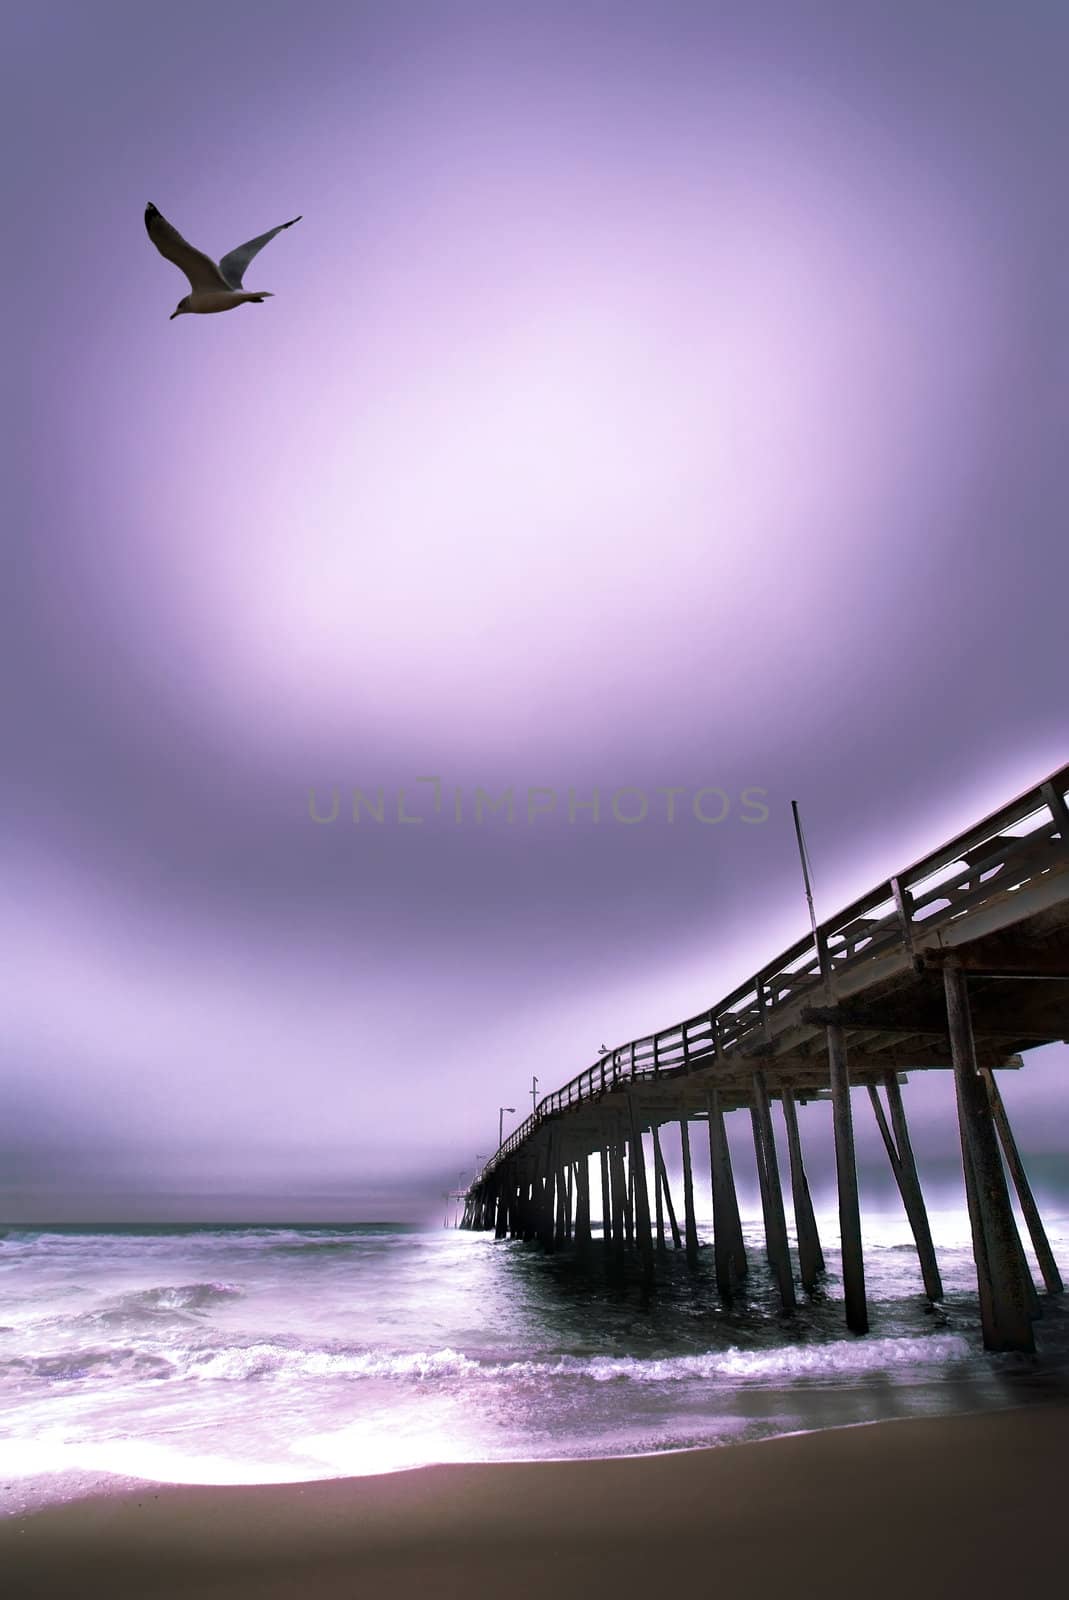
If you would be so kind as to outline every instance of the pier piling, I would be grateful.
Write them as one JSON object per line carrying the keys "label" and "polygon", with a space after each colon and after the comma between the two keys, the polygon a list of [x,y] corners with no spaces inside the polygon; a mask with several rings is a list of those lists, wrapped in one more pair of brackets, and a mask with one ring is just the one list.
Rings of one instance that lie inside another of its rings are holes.
{"label": "pier piling", "polygon": [[843,1278],[847,1326],[855,1333],[867,1333],[869,1325],[865,1284],[863,1251],[846,1045],[842,1026],[831,1022],[825,1031],[833,1109],[834,1135]]}
{"label": "pier piling", "polygon": [[754,1104],[752,1113],[755,1147],[764,1206],[764,1219],[769,1261],[778,1286],[783,1309],[792,1312],[797,1306],[788,1245],[781,1182],[776,1152],[765,1074],[759,1069],[752,1074]]}
{"label": "pier piling", "polygon": [[646,1167],[642,1136],[634,1094],[629,1096],[629,1105],[631,1129],[630,1163],[635,1199],[635,1230],[640,1258],[646,1283],[653,1282],[654,1256],[648,1193]]}
{"label": "pier piling", "polygon": [[881,1134],[916,1245],[925,1291],[930,1301],[942,1300],[943,1290],[927,1214],[908,1130],[897,1073],[891,1071],[884,1074],[884,1085],[891,1116],[891,1128],[887,1123],[876,1085],[869,1085],[869,1093]]}
{"label": "pier piling", "polygon": [[675,1249],[682,1249],[682,1237],[678,1224],[659,1137],[655,1145],[655,1162],[657,1177],[666,1208]]}
{"label": "pier piling", "polygon": [[694,1203],[694,1193],[688,1118],[684,1115],[680,1121],[681,1149],[683,1170],[685,1246],[688,1266],[693,1270],[698,1265],[698,1239]]}
{"label": "pier piling", "polygon": [[722,1296],[730,1295],[737,1281],[747,1273],[747,1262],[723,1112],[716,1087],[708,1089],[707,1102],[711,1180],[714,1221],[714,1254],[717,1285]]}
{"label": "pier piling", "polygon": [[1042,1222],[1012,1131],[992,1069],[981,1069],[995,1126],[1007,1165],[1011,1174],[1047,1292],[1055,1295],[1063,1293],[1063,1283],[1049,1244]]}
{"label": "pier piling", "polygon": [[962,1141],[967,1156],[964,1165],[978,1274],[984,1344],[991,1350],[1034,1351],[1034,1343],[1028,1291],[1021,1270],[1022,1251],[1011,1208],[987,1090],[977,1070],[966,976],[959,967],[948,961],[944,967],[944,984]]}
{"label": "pier piling", "polygon": [[803,1289],[807,1292],[813,1292],[824,1263],[809,1187],[804,1167],[793,1090],[785,1086],[781,1091],[781,1101],[787,1134],[793,1202],[798,1243],[800,1276]]}
{"label": "pier piling", "polygon": [[657,1251],[662,1253],[666,1251],[663,1196],[660,1176],[662,1161],[658,1128],[655,1123],[652,1129],[652,1143],[653,1149],[656,1238]]}

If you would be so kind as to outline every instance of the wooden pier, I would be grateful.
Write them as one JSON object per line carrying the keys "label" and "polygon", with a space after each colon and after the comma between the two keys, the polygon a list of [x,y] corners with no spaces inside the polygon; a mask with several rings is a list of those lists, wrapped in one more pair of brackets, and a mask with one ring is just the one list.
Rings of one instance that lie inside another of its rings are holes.
{"label": "wooden pier", "polygon": [[[863,1242],[854,1151],[852,1086],[866,1090],[916,1243],[926,1294],[937,1301],[943,1292],[900,1088],[905,1070],[943,1069],[953,1076],[984,1342],[989,1349],[1031,1351],[1041,1300],[1027,1263],[1010,1202],[1009,1181],[1015,1186],[1047,1295],[1063,1288],[996,1083],[997,1070],[1022,1065],[1019,1052],[1069,1035],[1069,765],[826,921],[717,1004],[664,1030],[613,1049],[542,1102],[485,1165],[465,1195],[462,1226],[540,1242],[544,1249],[591,1252],[590,1169],[601,1175],[602,1247],[614,1263],[634,1256],[650,1283],[667,1242],[665,1224],[693,1267],[699,1252],[691,1152],[692,1124],[705,1125],[710,1155],[715,1275],[719,1293],[728,1298],[748,1270],[724,1118],[741,1109],[751,1121],[769,1264],[785,1312],[817,1285],[825,1265],[810,1196],[795,1106],[817,1097],[832,1101],[846,1324],[857,1333],[868,1331]],[[796,1225],[799,1283],[788,1244],[784,1188],[770,1103],[779,1099],[786,1132],[790,1196]],[[674,1123],[682,1162],[682,1219],[678,1218],[662,1153],[662,1130]]]}

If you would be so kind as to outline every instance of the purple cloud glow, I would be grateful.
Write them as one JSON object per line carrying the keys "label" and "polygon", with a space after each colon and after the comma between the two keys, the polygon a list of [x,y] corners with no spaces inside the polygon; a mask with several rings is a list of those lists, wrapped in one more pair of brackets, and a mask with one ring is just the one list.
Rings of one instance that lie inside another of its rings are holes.
{"label": "purple cloud glow", "polygon": [[[705,4],[264,6],[163,13],[106,0],[90,9],[48,2],[12,21],[10,103],[22,152],[8,223],[33,246],[34,304],[8,326],[21,400],[10,431],[9,506],[19,559],[1,604],[15,696],[5,748],[5,1127],[30,1151],[102,1148],[188,1176],[208,1149],[254,1179],[269,1148],[283,1188],[327,1151],[358,1197],[400,1169],[432,1195],[538,1072],[548,1090],[609,1043],[708,1004],[805,926],[786,802],[802,800],[824,914],[1064,760],[1064,500],[1065,18],[1040,1],[1008,9],[756,5],[742,17]],[[773,813],[767,825],[470,826],[311,825],[307,790],[411,787],[425,773],[462,788],[765,787]],[[146,199],[212,253],[301,211],[253,270],[275,300],[222,317],[167,321],[183,282],[143,237]],[[86,1208],[57,1175],[51,1205]]]}

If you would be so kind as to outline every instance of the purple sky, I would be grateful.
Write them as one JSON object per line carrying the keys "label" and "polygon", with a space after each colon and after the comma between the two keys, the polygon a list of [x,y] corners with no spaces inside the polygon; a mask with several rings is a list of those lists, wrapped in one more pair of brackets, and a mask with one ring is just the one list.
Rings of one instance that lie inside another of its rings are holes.
{"label": "purple sky", "polygon": [[[8,17],[7,146],[16,153],[5,212],[25,269],[8,302],[5,355],[18,378],[5,489],[14,558],[0,600],[8,661],[0,953],[4,975],[0,1214],[34,1217],[211,1214],[421,1215],[464,1164],[493,1146],[500,1102],[527,1107],[532,1072],[549,1091],[611,1045],[708,1005],[806,927],[787,802],[801,800],[823,916],[1066,759],[1066,300],[1069,16],[1060,4],[476,4],[43,4]],[[146,200],[213,256],[301,211],[246,278],[277,298],[221,317],[167,319],[187,285],[144,235]],[[1056,1046],[1005,1089],[1024,1147],[1043,1153],[1069,1107],[1068,1050]],[[937,1075],[908,1095],[932,1154],[954,1157],[953,1087]],[[517,790],[518,821],[473,820],[478,787]],[[612,822],[608,796],[629,784],[651,796],[644,824]],[[389,822],[348,821],[352,786],[385,790]],[[316,827],[307,814],[309,786],[343,791],[339,821]],[[721,825],[696,822],[690,796],[711,785],[732,801]],[[602,792],[603,822],[567,821],[567,789]],[[431,811],[430,774],[444,782],[444,812],[415,826],[395,820],[399,787],[412,814]],[[528,786],[558,789],[556,814],[523,820]],[[767,789],[768,822],[742,823],[739,795]],[[657,787],[686,788],[672,825]]]}

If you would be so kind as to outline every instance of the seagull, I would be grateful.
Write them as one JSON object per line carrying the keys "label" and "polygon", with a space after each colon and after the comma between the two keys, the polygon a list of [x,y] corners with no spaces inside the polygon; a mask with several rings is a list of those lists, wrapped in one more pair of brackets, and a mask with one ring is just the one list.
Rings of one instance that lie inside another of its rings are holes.
{"label": "seagull", "polygon": [[225,311],[244,303],[262,303],[265,298],[272,297],[270,291],[246,291],[241,281],[253,257],[280,232],[302,219],[298,216],[243,244],[223,256],[218,264],[189,244],[163,216],[154,204],[149,201],[145,211],[145,224],[150,238],[162,255],[179,267],[189,280],[192,292],[181,300],[169,320],[185,313],[206,314]]}

